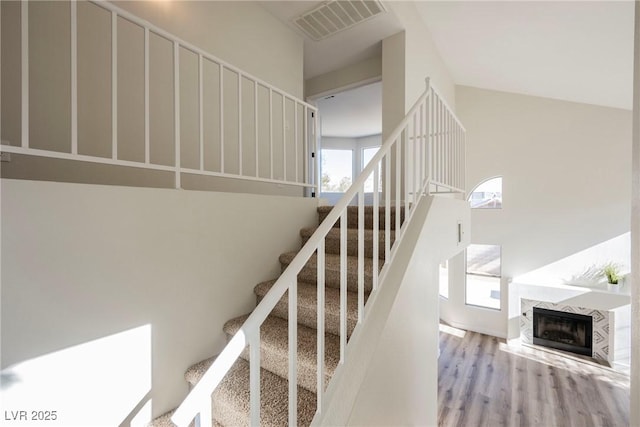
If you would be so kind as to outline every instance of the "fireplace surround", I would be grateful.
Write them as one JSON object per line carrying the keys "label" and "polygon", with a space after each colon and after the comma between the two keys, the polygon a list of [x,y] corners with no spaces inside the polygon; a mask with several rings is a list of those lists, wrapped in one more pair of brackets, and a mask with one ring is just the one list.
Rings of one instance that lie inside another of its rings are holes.
{"label": "fireplace surround", "polygon": [[537,307],[533,307],[533,344],[540,345],[591,357],[593,352],[592,344],[593,322],[592,316],[570,312],[560,311]]}
{"label": "fireplace surround", "polygon": [[569,313],[579,314],[592,317],[592,350],[589,356],[596,360],[609,363],[614,361],[615,353],[614,334],[618,326],[614,320],[614,311],[603,310],[581,307],[577,305],[570,305],[565,302],[561,303],[551,303],[551,302],[521,298],[520,335],[521,342],[525,344],[534,345],[533,337],[534,322],[533,309],[538,308]]}

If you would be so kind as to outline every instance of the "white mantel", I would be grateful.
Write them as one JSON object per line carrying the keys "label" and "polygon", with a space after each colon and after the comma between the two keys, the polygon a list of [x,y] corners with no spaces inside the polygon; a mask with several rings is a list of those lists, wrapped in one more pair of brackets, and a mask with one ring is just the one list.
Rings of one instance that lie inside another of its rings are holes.
{"label": "white mantel", "polygon": [[531,283],[513,282],[511,288],[512,291],[516,291],[519,299],[523,298],[527,299],[543,301],[554,303],[601,310],[614,310],[630,304],[629,285],[624,283],[618,290],[608,290],[606,284],[595,284],[591,286],[583,286],[553,283],[554,284],[536,283]]}

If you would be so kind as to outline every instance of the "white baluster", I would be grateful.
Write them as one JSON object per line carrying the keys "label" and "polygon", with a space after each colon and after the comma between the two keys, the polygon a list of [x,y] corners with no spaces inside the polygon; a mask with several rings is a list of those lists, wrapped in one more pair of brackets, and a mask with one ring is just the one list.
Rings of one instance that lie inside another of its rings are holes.
{"label": "white baluster", "polygon": [[203,85],[203,57],[200,53],[198,56],[198,87],[199,91],[198,95],[199,111],[198,121],[199,133],[199,168],[202,172],[204,169],[204,115],[203,108],[204,104],[203,93],[204,92]]}
{"label": "white baluster", "polygon": [[77,66],[77,2],[72,1],[69,3],[70,7],[70,20],[71,28],[70,35],[71,49],[70,56],[71,62],[70,66],[71,76],[71,136],[71,154],[78,154],[78,106],[77,87],[78,83]]}
{"label": "white baluster", "polygon": [[175,188],[181,188],[181,154],[180,121],[180,74],[179,51],[180,47],[179,43],[175,40],[173,49],[174,57],[174,113],[175,159]]}
{"label": "white baluster", "polygon": [[317,388],[316,392],[317,402],[317,412],[321,412],[323,404],[324,390],[325,364],[325,275],[325,239],[323,238],[318,246],[317,257]]}
{"label": "white baluster", "polygon": [[345,209],[340,216],[340,363],[344,363],[345,359],[345,352],[347,340],[347,319],[346,315],[347,309],[347,209]]}
{"label": "white baluster", "polygon": [[357,279],[358,289],[358,323],[362,322],[364,314],[364,215],[364,184],[358,192],[358,240],[357,244],[358,252],[358,275]]}
{"label": "white baluster", "polygon": [[150,96],[149,91],[150,85],[149,80],[150,72],[149,68],[150,62],[150,31],[146,26],[144,29],[144,134],[145,156],[145,164],[150,164]]}
{"label": "white baluster", "polygon": [[[395,207],[395,231],[398,235],[400,228],[400,213],[402,209],[401,200],[401,178],[402,174],[401,155],[401,144],[402,134],[398,136],[395,142],[396,176],[396,182]],[[406,188],[406,182],[405,185]]]}
{"label": "white baluster", "polygon": [[372,290],[375,292],[378,286],[379,258],[379,238],[380,234],[379,225],[379,171],[381,162],[378,162],[373,173],[373,216],[372,237],[373,245],[372,249],[373,253],[372,254],[373,260],[372,267],[373,277]]}
{"label": "white baluster", "polygon": [[390,235],[391,226],[390,221],[391,189],[391,155],[390,150],[385,156],[385,184],[384,188],[385,192],[385,262],[388,262],[390,255],[391,242]]}
{"label": "white baluster", "polygon": [[117,137],[118,131],[118,117],[117,113],[118,93],[118,81],[117,76],[118,66],[117,61],[118,57],[117,50],[117,22],[118,16],[116,12],[112,10],[111,17],[111,64],[112,102],[112,107],[111,111],[112,117],[112,160],[118,160],[118,141]]}
{"label": "white baluster", "polygon": [[260,332],[260,327],[258,327],[255,332],[249,336],[250,366],[250,420],[252,426],[260,426],[260,413],[261,395],[260,378],[261,374],[260,349],[261,345]]}
{"label": "white baluster", "polygon": [[238,163],[239,175],[243,176],[243,143],[242,120],[242,83],[243,77],[241,73],[238,73],[238,86],[237,90],[238,102]]}
{"label": "white baluster", "polygon": [[288,412],[289,426],[297,426],[297,280],[293,279],[288,290],[289,302],[288,324],[289,354],[289,374],[288,381],[289,399]]}
{"label": "white baluster", "polygon": [[225,67],[221,62],[219,65],[219,128],[220,150],[220,171],[223,175],[225,171],[225,148],[224,125],[224,71]]}

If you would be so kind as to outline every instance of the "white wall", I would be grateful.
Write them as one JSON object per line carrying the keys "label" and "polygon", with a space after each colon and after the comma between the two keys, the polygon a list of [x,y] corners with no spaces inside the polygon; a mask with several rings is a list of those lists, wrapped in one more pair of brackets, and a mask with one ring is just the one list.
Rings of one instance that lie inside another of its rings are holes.
{"label": "white wall", "polygon": [[406,114],[405,105],[405,40],[406,34],[404,31],[388,37],[383,40],[382,65],[382,137],[383,141],[390,135]]}
{"label": "white wall", "polygon": [[438,90],[455,113],[455,84],[446,65],[443,61],[434,43],[430,33],[413,2],[399,1],[401,2],[390,2],[386,5],[397,17],[405,29],[405,54],[405,111],[408,111],[425,88],[425,78],[429,77],[433,86]]}
{"label": "white wall", "polygon": [[[383,83],[382,128],[383,141],[392,133],[418,98],[426,89],[426,78],[430,78],[430,84],[437,89],[443,98],[455,113],[455,85],[446,66],[442,60],[437,50],[429,32],[412,2],[390,2],[386,5],[398,18],[405,30],[384,39],[382,45],[382,79]],[[392,154],[391,162],[392,166],[391,175],[391,197],[394,198],[395,184],[395,154]]]}
{"label": "white wall", "polygon": [[622,278],[619,288],[628,293],[628,285],[627,276],[630,271],[630,233],[627,232],[556,261],[539,268],[513,278],[513,283],[545,285],[572,285],[592,287],[606,286],[606,278],[601,270],[606,264],[613,263],[619,267]]}
{"label": "white wall", "polygon": [[344,90],[371,82],[379,80],[382,74],[382,57],[378,55],[340,69],[329,72],[306,80],[305,83],[305,98],[314,98],[337,91]]}
{"label": "white wall", "polygon": [[[408,256],[410,260],[383,331],[377,344],[348,423],[353,426],[394,425],[434,426],[438,424],[437,403],[439,329],[438,300],[439,263],[457,253],[468,245],[468,235],[458,242],[458,222],[466,228],[470,222],[468,204],[462,201],[434,196],[425,221],[419,229],[416,245]],[[421,219],[418,211],[415,219]]]}
{"label": "white wall", "polygon": [[[467,130],[467,190],[471,189],[481,181],[497,175],[503,175],[503,208],[499,210],[472,210],[472,242],[502,245],[502,263],[501,312],[464,307],[463,275],[459,274],[451,286],[458,296],[450,296],[448,310],[460,325],[501,336],[517,337],[517,313],[507,313],[509,287],[506,279],[529,272],[629,232],[630,192],[630,165],[631,111],[622,110],[459,86],[455,90],[458,114]],[[458,259],[455,266],[460,272],[464,269],[462,260]]]}
{"label": "white wall", "polygon": [[357,173],[362,170],[362,151],[364,148],[377,147],[381,146],[382,140],[381,135],[373,135],[358,138],[332,137],[321,137],[321,147],[325,149],[337,149],[354,150],[354,171]]}
{"label": "white wall", "polygon": [[[279,276],[278,254],[299,248],[299,229],[317,223],[315,199],[172,190],[39,182],[2,179],[2,369],[20,373],[35,360],[51,361],[49,382],[63,380],[56,390],[60,424],[91,425],[103,420],[112,420],[116,407],[130,411],[149,390],[154,416],[177,406],[186,394],[188,387],[182,375],[190,365],[218,353],[226,342],[221,326],[229,319],[249,312],[255,305],[254,285]],[[76,420],[78,410],[72,385],[104,368],[115,369],[119,388],[104,390],[102,382],[91,383],[81,394],[91,397],[95,393],[106,392],[109,399],[99,400],[102,416]],[[115,337],[110,351],[70,367],[59,364],[69,360],[59,354],[79,354],[74,349],[98,348],[105,337]],[[123,348],[119,337],[127,337],[133,330],[142,334],[141,347]],[[138,384],[146,369],[152,374],[146,389]],[[134,363],[141,367],[133,376],[125,373]],[[37,408],[28,401],[10,409]],[[124,392],[130,389],[140,390],[140,394],[132,397]],[[150,358],[140,361],[139,354],[147,351]],[[151,348],[144,348],[145,339]]]}
{"label": "white wall", "polygon": [[468,203],[443,197],[423,197],[415,207],[415,212],[394,253],[392,262],[384,270],[378,291],[372,294],[367,303],[364,322],[356,327],[350,339],[345,363],[339,366],[326,395],[327,408],[320,420],[320,425],[437,425],[437,360],[439,339],[438,316],[438,263],[463,249],[468,243],[468,235],[458,242],[457,223],[470,224]]}
{"label": "white wall", "polygon": [[358,148],[361,150],[365,148],[374,147],[379,147],[382,143],[381,135],[369,135],[371,136],[366,136],[358,138],[356,138],[357,140]]}
{"label": "white wall", "polygon": [[140,1],[111,1],[116,5],[166,30],[240,68],[290,93],[299,98],[303,97],[303,39],[260,6],[258,2],[216,1],[162,1],[158,2]]}

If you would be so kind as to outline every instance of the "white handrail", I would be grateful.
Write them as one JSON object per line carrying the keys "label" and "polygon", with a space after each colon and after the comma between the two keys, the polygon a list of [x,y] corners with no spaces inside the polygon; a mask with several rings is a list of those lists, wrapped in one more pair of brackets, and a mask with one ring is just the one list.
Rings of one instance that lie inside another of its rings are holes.
{"label": "white handrail", "polygon": [[[451,121],[450,135],[444,132],[438,137],[440,146],[435,146],[436,134],[432,125],[433,116],[430,111],[430,99],[438,99],[439,95],[431,88],[427,78],[427,88],[401,122],[391,134],[354,182],[297,254],[272,287],[172,416],[172,421],[179,426],[187,426],[196,416],[208,416],[211,396],[247,344],[245,338],[259,335],[260,327],[286,292],[289,291],[289,372],[294,372],[289,381],[289,425],[296,424],[296,401],[295,396],[297,384],[295,375],[296,359],[295,349],[297,300],[296,295],[297,276],[314,254],[318,251],[318,287],[324,282],[324,239],[339,219],[341,228],[340,237],[340,320],[341,348],[340,361],[344,362],[346,339],[346,231],[347,207],[354,198],[358,196],[358,322],[363,322],[364,286],[363,282],[364,226],[364,185],[370,176],[374,176],[374,190],[378,190],[378,174],[384,165],[385,173],[384,185],[385,193],[385,264],[379,276],[384,275],[395,249],[390,247],[390,222],[391,156],[396,155],[396,165],[401,165],[399,156],[402,148],[408,154],[420,155],[425,167],[418,170],[414,167],[409,172],[412,179],[407,179],[402,188],[406,202],[412,190],[414,194],[429,194],[432,188],[445,188],[451,191],[464,192],[453,178],[434,180],[434,176],[445,176],[431,159],[438,156],[443,167],[461,170],[464,148],[452,150],[454,143],[453,133],[464,132],[457,119]],[[405,222],[400,228],[400,194],[402,171],[397,167],[395,172],[396,206],[396,240],[399,238],[411,216],[415,204],[405,204]],[[317,387],[318,411],[322,411],[324,382],[321,378],[321,367],[318,371]],[[324,324],[324,294],[318,291],[318,325]],[[251,398],[251,420],[259,419],[259,402]],[[456,116],[440,101],[440,116],[450,119]],[[416,131],[409,139],[410,126],[417,120],[416,128],[427,133],[418,138]],[[323,348],[324,327],[318,326],[318,348]],[[375,194],[373,212],[380,210],[379,199]],[[410,188],[408,183],[419,182],[418,190]],[[323,355],[318,353],[318,362],[322,363]],[[374,214],[374,224],[378,225],[378,217]],[[250,394],[259,393],[258,389],[252,390]],[[204,406],[207,412],[200,412]],[[261,344],[253,342],[250,346]]]}
{"label": "white handrail", "polygon": [[[61,152],[33,147],[29,137],[29,127],[39,124],[30,122],[29,96],[29,1],[21,0],[21,39],[20,43],[21,61],[21,141],[17,144],[0,146],[2,152],[103,164],[172,172],[175,176],[175,188],[181,188],[181,174],[193,174],[290,185],[314,189],[318,193],[318,182],[309,169],[306,154],[317,151],[315,146],[317,109],[304,101],[226,62],[202,49],[111,3],[103,0],[88,0],[92,4],[110,13],[110,40],[111,126],[110,157],[100,157],[78,153],[78,139],[78,64],[78,17],[76,1],[70,0],[70,76],[71,89],[69,94],[71,110],[69,151]],[[143,29],[144,54],[144,115],[144,160],[124,160],[119,149],[118,124],[118,25],[121,18]],[[150,87],[150,35],[160,36],[172,44],[172,66],[173,84],[171,89],[174,103],[172,122],[174,128],[172,153],[174,160],[171,166],[153,163],[151,157],[149,97]],[[196,54],[198,62],[197,96],[194,102],[198,104],[197,145],[198,166],[190,168],[183,166],[181,159],[180,76],[180,59],[184,50]],[[203,64],[205,60],[219,67],[220,115],[220,167],[215,170],[206,167],[204,143],[204,91]],[[286,102],[292,102],[294,107],[294,129],[293,140],[283,145],[284,153],[282,165],[278,164],[278,173],[274,175],[274,157],[270,154],[270,174],[265,178],[259,175],[259,162],[258,137],[266,141],[266,135],[259,135],[258,113],[269,117],[269,134],[282,125],[282,134],[286,134]],[[230,71],[237,76],[237,105],[225,105],[223,99],[223,73]],[[247,167],[243,152],[248,152],[243,127],[247,120],[252,120],[255,128],[255,166]],[[242,116],[243,81],[251,81],[255,116],[243,121]],[[224,141],[224,115],[238,113],[237,137],[230,141]],[[282,99],[282,123],[275,123],[272,99],[274,95]],[[295,157],[295,173],[287,173],[287,159],[293,156],[286,149],[293,142]],[[225,165],[225,148],[235,148],[237,160],[233,166]],[[259,87],[268,90],[270,101],[268,106],[259,105]],[[298,173],[299,163],[305,168],[302,178]],[[302,126],[301,138],[297,131]],[[270,110],[262,114],[262,109]]]}

